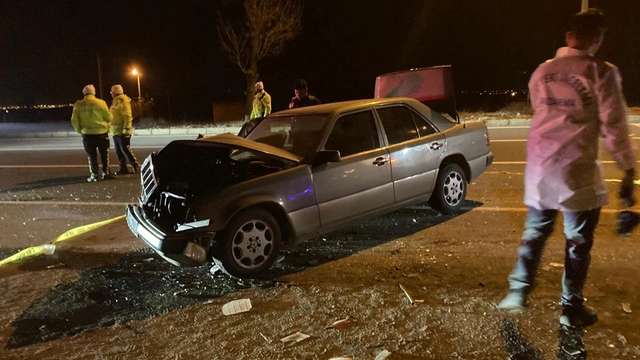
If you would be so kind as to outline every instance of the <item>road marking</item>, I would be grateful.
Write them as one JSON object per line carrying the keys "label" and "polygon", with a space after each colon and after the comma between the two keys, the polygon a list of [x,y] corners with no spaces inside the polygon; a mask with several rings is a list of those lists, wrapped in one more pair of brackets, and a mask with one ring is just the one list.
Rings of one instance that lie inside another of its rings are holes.
{"label": "road marking", "polygon": [[[520,142],[527,142],[527,139],[491,139],[490,142],[493,143],[501,143]],[[630,140],[640,140],[640,137],[638,136],[630,136]]]}
{"label": "road marking", "polygon": [[[527,212],[529,208],[523,207],[515,207],[511,208],[501,207],[487,207],[483,206],[477,207],[468,207],[462,206],[461,210],[481,211],[486,212]],[[617,214],[622,210],[617,209],[613,209],[603,208],[600,213],[613,214]],[[624,210],[639,211],[640,208],[629,208]]]}
{"label": "road marking", "polygon": [[79,167],[85,168],[89,165],[85,164],[83,165],[0,165],[0,168],[81,168]]}
{"label": "road marking", "polygon": [[[83,150],[83,147],[64,147],[46,148],[24,147],[9,147],[7,148],[0,148],[0,152],[11,152],[34,151],[68,151]],[[130,148],[134,149],[162,149],[165,145],[159,145],[157,146],[133,146]]]}
{"label": "road marking", "polygon": [[[524,161],[496,161],[492,162],[492,165],[524,165],[528,162]],[[603,160],[605,161],[600,161],[601,164],[617,164],[617,162],[613,160]],[[640,163],[640,159],[635,162]]]}
{"label": "road marking", "polygon": [[0,201],[0,205],[39,205],[37,206],[46,205],[65,205],[88,206],[120,206],[133,205],[136,203],[130,202],[97,202],[65,201]]}
{"label": "road marking", "polygon": [[[484,172],[484,174],[489,174],[508,175],[519,175],[524,176],[525,174],[521,172],[509,172],[503,171],[505,172],[495,171],[486,171],[488,172]],[[611,182],[620,183],[623,181],[620,179],[605,179],[605,182]],[[634,180],[634,184],[636,185],[640,185],[640,180]]]}
{"label": "road marking", "polygon": [[[134,205],[134,203],[126,202],[76,202],[42,201],[0,201],[0,205],[36,205],[40,206],[45,205],[68,205],[91,206],[99,205],[102,206],[119,206]],[[488,211],[499,212],[527,212],[527,207],[488,207],[484,206],[476,207],[467,207],[463,206],[462,210]],[[602,209],[602,213],[616,213],[620,211],[616,209]],[[613,179],[606,180],[615,182],[620,181]],[[640,185],[640,179],[633,182],[635,182]],[[629,209],[630,210],[640,211],[640,208],[636,209]]]}

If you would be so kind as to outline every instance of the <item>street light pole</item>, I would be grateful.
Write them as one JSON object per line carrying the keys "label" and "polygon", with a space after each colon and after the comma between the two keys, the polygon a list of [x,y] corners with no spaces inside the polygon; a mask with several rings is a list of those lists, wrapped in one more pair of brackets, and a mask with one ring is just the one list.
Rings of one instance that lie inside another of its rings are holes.
{"label": "street light pole", "polygon": [[137,77],[138,93],[138,98],[139,100],[141,99],[141,95],[140,78],[140,73],[136,70],[138,69],[133,69],[131,73]]}

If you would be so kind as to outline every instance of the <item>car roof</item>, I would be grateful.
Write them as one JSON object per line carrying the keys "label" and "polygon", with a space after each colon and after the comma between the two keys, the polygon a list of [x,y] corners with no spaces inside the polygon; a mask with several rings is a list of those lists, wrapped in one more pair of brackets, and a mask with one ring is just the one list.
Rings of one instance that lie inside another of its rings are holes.
{"label": "car roof", "polygon": [[403,103],[412,105],[414,108],[419,107],[420,102],[414,99],[405,97],[394,97],[392,98],[386,98],[368,99],[354,100],[330,103],[323,104],[292,109],[277,112],[272,114],[271,116],[313,115],[322,114],[340,113],[347,112],[367,107],[397,103]]}

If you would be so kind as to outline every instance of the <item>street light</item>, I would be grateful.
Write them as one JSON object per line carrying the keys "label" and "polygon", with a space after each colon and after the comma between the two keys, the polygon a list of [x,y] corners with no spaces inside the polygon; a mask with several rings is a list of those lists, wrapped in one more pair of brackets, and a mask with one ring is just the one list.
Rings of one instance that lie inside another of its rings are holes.
{"label": "street light", "polygon": [[141,99],[141,95],[140,78],[140,73],[134,68],[131,73],[137,77],[138,93],[138,99]]}

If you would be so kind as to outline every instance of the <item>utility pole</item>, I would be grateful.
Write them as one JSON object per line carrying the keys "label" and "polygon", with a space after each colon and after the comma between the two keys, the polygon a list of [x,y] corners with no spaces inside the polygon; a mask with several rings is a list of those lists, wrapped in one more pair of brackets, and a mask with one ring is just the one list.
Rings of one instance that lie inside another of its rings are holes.
{"label": "utility pole", "polygon": [[102,84],[102,76],[101,67],[101,63],[100,58],[98,53],[97,56],[97,64],[98,68],[99,86],[99,94],[101,99],[103,99]]}
{"label": "utility pole", "polygon": [[582,0],[582,5],[581,10],[583,11],[588,9],[589,7],[589,0]]}

